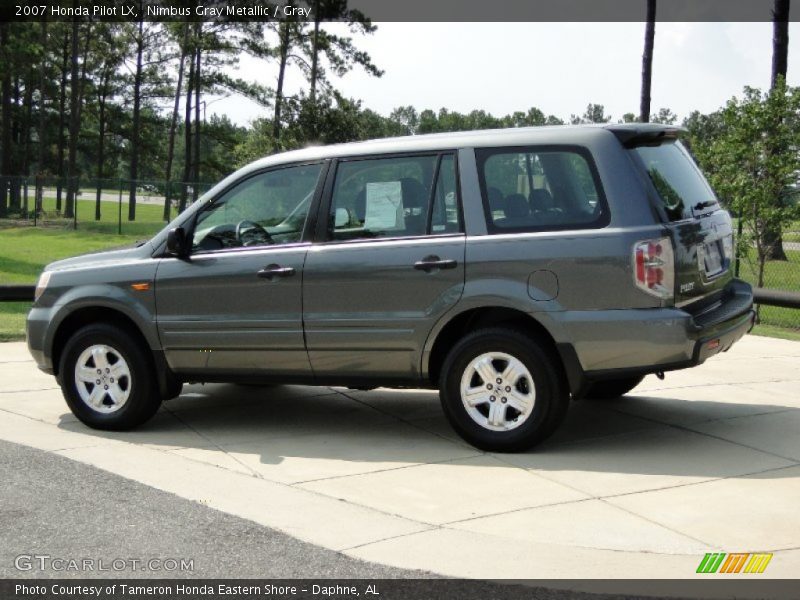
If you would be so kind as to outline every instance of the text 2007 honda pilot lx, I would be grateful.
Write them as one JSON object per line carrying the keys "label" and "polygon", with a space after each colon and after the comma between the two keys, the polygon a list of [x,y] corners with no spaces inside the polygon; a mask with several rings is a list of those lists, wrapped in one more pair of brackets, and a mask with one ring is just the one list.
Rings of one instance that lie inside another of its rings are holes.
{"label": "text 2007 honda pilot lx", "polygon": [[304,149],[261,159],[226,178],[149,242],[132,249],[100,253],[52,263],[42,274],[27,323],[29,348],[41,369],[57,376],[70,409],[85,424],[99,429],[129,429],[152,417],[162,400],[179,395],[182,382],[291,382],[358,387],[439,387],[444,412],[459,435],[479,448],[501,451],[522,450],[548,437],[563,419],[571,396],[617,397],[631,390],[647,374],[695,366],[732,345],[753,326],[752,289],[731,274],[732,222],[679,140],[680,130],[656,125],[609,126],[534,128],[421,136]]}

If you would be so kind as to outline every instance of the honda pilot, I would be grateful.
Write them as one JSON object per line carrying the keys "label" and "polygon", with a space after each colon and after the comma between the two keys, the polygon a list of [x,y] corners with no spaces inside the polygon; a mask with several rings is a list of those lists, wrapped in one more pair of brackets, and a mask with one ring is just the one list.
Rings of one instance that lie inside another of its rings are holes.
{"label": "honda pilot", "polygon": [[733,241],[731,221],[681,141],[681,129],[658,125],[631,125],[526,128],[416,136],[304,149],[266,157],[228,176],[152,239],[135,247],[52,262],[41,275],[27,323],[28,346],[40,369],[57,377],[70,410],[84,423],[97,429],[126,430],[144,423],[164,401],[179,395],[184,382],[288,383],[359,387],[438,388],[444,413],[455,430],[473,446],[492,451],[521,451],[547,438],[563,420],[571,399],[616,397],[631,391],[645,375],[692,367],[729,348],[753,326],[752,288],[732,275]]}

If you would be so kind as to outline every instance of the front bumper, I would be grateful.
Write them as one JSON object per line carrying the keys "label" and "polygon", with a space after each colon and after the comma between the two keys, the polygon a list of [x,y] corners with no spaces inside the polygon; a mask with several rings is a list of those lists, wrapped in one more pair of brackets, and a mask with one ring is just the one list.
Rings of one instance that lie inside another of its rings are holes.
{"label": "front bumper", "polygon": [[54,366],[52,362],[52,358],[46,350],[47,346],[46,341],[47,332],[51,317],[51,309],[38,307],[35,307],[30,310],[26,319],[26,338],[29,351],[39,369],[49,374],[54,374]]}

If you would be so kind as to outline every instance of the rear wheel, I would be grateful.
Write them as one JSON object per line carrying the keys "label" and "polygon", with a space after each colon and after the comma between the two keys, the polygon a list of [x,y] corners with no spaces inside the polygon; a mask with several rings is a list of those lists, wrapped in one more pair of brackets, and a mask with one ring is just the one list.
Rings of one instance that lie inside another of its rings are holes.
{"label": "rear wheel", "polygon": [[626,394],[636,387],[644,379],[644,375],[626,378],[612,379],[599,381],[591,384],[585,396],[588,398],[605,399],[610,399],[617,398]]}
{"label": "rear wheel", "polygon": [[108,324],[94,324],[80,329],[68,341],[61,357],[59,375],[63,394],[68,405],[77,418],[90,427],[106,430],[125,430],[133,428],[148,420],[157,410],[161,402],[152,361],[139,342],[125,330]]}
{"label": "rear wheel", "polygon": [[440,395],[444,411],[450,423],[460,436],[474,446],[488,451],[509,452],[525,450],[547,438],[563,420],[569,401],[560,365],[541,343],[517,332],[501,328],[478,330],[465,337],[455,345],[443,366],[440,384]]}

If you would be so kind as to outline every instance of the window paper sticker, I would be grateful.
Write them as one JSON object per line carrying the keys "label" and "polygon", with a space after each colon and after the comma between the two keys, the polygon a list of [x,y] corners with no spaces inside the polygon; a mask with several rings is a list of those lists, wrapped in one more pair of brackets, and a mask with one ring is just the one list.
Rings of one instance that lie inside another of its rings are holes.
{"label": "window paper sticker", "polygon": [[388,182],[380,182],[366,183],[366,211],[364,227],[369,230],[393,230],[405,228],[405,221],[402,198],[402,187],[400,181],[392,181]]}

